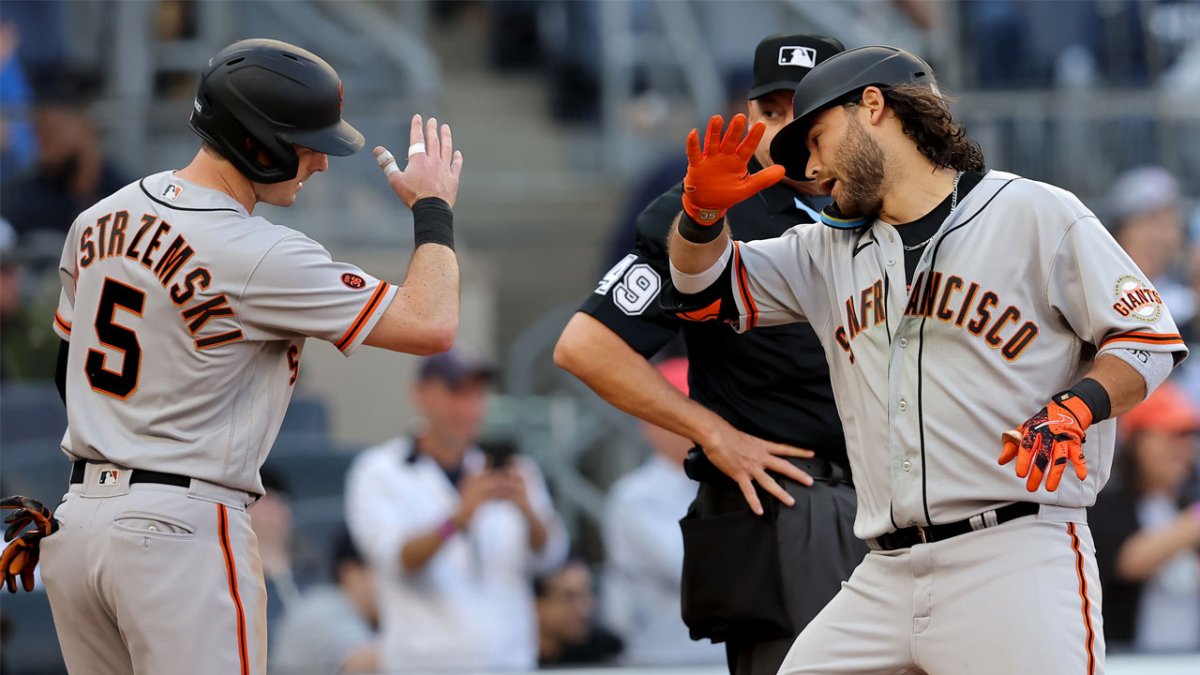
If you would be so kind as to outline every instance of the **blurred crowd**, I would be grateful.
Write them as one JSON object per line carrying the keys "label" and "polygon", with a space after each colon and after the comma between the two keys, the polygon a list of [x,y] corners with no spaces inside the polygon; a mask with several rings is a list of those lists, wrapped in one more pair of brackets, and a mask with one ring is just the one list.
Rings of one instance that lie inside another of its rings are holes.
{"label": "blurred crowd", "polygon": [[[292,508],[296,495],[275,459],[263,469],[266,494],[251,510],[268,585],[272,670],[281,673],[375,672],[399,664],[427,669],[527,669],[597,663],[652,665],[723,664],[724,649],[690,639],[679,609],[682,544],[678,524],[696,490],[680,465],[691,443],[659,428],[643,427],[645,462],[609,488],[601,527],[603,555],[585,555],[556,512],[554,489],[533,460],[512,443],[480,440],[489,401],[499,382],[493,363],[464,347],[423,361],[408,393],[422,423],[392,440],[357,453],[345,476],[343,522],[318,566],[297,560]],[[1200,652],[1200,313],[1200,195],[1186,193],[1180,178],[1160,166],[1129,166],[1092,207],[1161,294],[1194,352],[1170,382],[1120,420],[1116,471],[1090,515],[1103,584],[1106,639],[1111,652]],[[101,84],[95,71],[70,61],[61,2],[4,2],[0,27],[0,383],[51,379],[58,345],[49,327],[58,292],[57,268],[63,235],[79,211],[151,167],[122,168],[106,156],[91,108]],[[1200,88],[1200,40],[1193,6],[1183,2],[1027,2],[979,0],[961,6],[974,58],[970,81],[994,89],[1098,84],[1139,87],[1155,81]],[[571,123],[596,121],[600,104],[595,2],[553,3],[516,1],[492,4],[490,53],[495,69],[545,68],[554,118]],[[675,156],[631,181],[623,214],[613,228],[611,251],[625,252],[632,242],[632,221],[649,200],[679,180],[683,158]],[[658,364],[665,377],[686,392],[686,359],[672,358]],[[920,11],[909,16],[914,35],[921,35]],[[731,100],[744,100],[731,74]]]}

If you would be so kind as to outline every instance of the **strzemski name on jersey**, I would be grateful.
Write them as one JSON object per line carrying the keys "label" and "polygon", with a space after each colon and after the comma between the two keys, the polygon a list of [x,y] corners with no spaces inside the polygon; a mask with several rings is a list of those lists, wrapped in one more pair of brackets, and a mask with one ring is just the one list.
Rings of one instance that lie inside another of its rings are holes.
{"label": "strzemski name on jersey", "polygon": [[[196,253],[181,233],[172,234],[172,224],[151,214],[144,214],[132,219],[129,212],[124,210],[102,215],[95,223],[84,228],[80,235],[78,265],[81,270],[106,259],[120,258],[140,264],[155,275],[175,305],[181,308],[181,316],[189,332],[194,336],[213,318],[235,315],[224,293],[201,302],[192,302],[197,292],[208,288],[213,281],[211,272],[206,268],[188,264]],[[197,348],[208,347],[211,341],[196,337]],[[239,330],[237,335],[223,337],[222,343],[242,338]]]}
{"label": "strzemski name on jersey", "polygon": [[[1038,335],[1039,327],[1032,321],[1021,321],[1022,309],[1012,304],[1005,304],[998,294],[958,275],[921,272],[910,287],[908,302],[904,312],[905,317],[929,318],[951,325],[985,341],[993,349],[997,349],[1006,360],[1016,361]],[[884,283],[880,278],[845,300],[843,312],[844,323],[835,330],[835,338],[853,364],[855,360],[851,342],[865,331],[887,322],[887,307]]]}

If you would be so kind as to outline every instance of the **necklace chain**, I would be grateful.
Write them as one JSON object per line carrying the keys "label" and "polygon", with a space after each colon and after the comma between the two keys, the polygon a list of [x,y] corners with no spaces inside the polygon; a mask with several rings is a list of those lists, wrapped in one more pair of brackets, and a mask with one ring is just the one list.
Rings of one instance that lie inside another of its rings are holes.
{"label": "necklace chain", "polygon": [[[957,205],[959,181],[964,172],[960,171],[956,173],[953,183],[953,187],[950,206],[950,213],[953,213]],[[925,240],[916,244],[903,246],[905,251],[913,251],[923,247],[936,236],[937,232],[935,230],[934,234]]]}

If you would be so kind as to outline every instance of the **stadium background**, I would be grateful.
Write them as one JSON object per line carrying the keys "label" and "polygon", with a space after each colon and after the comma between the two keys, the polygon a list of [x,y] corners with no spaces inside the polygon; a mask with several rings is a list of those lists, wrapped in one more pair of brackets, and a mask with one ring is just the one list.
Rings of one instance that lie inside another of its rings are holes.
{"label": "stadium background", "polygon": [[[345,79],[345,116],[375,143],[402,150],[411,113],[433,114],[450,125],[467,161],[455,217],[464,281],[462,340],[493,356],[503,373],[489,415],[488,436],[513,438],[542,465],[578,549],[596,563],[604,558],[597,525],[607,487],[648,452],[634,424],[551,364],[550,352],[564,323],[627,241],[620,238],[631,200],[655,168],[681,164],[683,136],[745,86],[756,41],[773,32],[814,32],[837,36],[850,47],[883,42],[911,49],[929,59],[992,166],[1073,189],[1104,219],[1118,173],[1140,165],[1161,165],[1176,176],[1186,197],[1200,196],[1200,7],[1190,2],[1093,0],[1059,2],[876,0],[671,1],[341,2],[310,0],[243,2],[6,2],[0,8],[4,32],[4,183],[12,185],[29,156],[19,141],[29,136],[30,106],[43,86],[77,102],[94,123],[102,155],[129,179],[188,162],[198,143],[186,125],[197,70],[219,47],[246,36],[275,37],[309,48],[328,59]],[[292,483],[298,564],[320,567],[341,510],[340,476],[356,450],[412,429],[407,390],[417,359],[367,349],[346,361],[329,345],[312,343],[306,353],[296,399],[271,458]],[[310,181],[295,209],[262,208],[264,216],[312,235],[338,256],[393,281],[401,277],[411,245],[410,218],[385,185],[369,153],[331,161],[330,171]],[[36,367],[0,386],[0,452],[4,494],[26,492],[54,504],[65,483],[67,461],[55,449],[64,424],[58,396]],[[6,259],[20,267],[20,311],[45,319],[45,341],[58,283],[54,271],[67,223],[47,223],[48,228],[5,238]],[[7,665],[23,673],[54,659],[43,596],[3,596],[3,611],[15,630],[6,638]],[[6,354],[39,354],[38,337],[5,330]],[[11,64],[18,63],[33,94],[14,93]],[[1117,661],[1110,672],[1155,672],[1153,664]],[[0,215],[19,205],[21,192],[4,191]],[[1190,274],[1181,250],[1179,279]]]}

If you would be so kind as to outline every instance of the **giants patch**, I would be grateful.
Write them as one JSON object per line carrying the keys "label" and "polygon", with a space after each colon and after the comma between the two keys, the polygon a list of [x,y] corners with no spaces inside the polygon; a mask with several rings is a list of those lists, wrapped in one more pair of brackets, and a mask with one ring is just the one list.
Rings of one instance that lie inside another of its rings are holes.
{"label": "giants patch", "polygon": [[1111,307],[1122,317],[1130,317],[1148,323],[1154,323],[1161,317],[1163,306],[1162,298],[1153,288],[1137,277],[1130,275],[1123,275],[1115,282],[1113,291],[1116,301]]}

